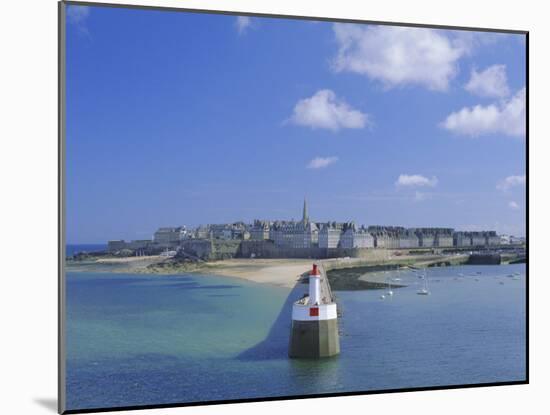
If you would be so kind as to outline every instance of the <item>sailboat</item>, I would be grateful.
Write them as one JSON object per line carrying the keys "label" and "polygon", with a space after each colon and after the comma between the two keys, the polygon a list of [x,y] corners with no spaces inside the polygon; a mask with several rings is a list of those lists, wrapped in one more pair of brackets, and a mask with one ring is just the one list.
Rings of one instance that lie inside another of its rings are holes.
{"label": "sailboat", "polygon": [[428,285],[427,276],[425,273],[423,280],[423,288],[417,291],[417,294],[420,295],[429,295],[430,293],[429,289],[428,291]]}
{"label": "sailboat", "polygon": [[391,289],[391,279],[386,280],[388,281],[388,290],[387,295],[389,296],[393,296],[393,291]]}

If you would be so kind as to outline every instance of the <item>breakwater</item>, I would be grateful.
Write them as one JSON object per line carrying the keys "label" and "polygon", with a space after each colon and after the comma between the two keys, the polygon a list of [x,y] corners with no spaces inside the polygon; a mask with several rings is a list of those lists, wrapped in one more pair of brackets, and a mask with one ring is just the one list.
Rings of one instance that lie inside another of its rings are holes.
{"label": "breakwater", "polygon": [[501,254],[473,254],[469,256],[467,263],[470,265],[500,265],[502,261]]}

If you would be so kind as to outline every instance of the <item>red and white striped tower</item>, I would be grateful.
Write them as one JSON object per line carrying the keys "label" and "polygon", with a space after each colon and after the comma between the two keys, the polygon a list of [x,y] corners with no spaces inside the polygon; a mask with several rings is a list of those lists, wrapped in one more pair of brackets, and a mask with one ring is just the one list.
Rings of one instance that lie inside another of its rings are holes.
{"label": "red and white striped tower", "polygon": [[319,305],[321,301],[320,283],[321,275],[318,269],[317,264],[313,264],[313,267],[310,273],[309,278],[309,305]]}

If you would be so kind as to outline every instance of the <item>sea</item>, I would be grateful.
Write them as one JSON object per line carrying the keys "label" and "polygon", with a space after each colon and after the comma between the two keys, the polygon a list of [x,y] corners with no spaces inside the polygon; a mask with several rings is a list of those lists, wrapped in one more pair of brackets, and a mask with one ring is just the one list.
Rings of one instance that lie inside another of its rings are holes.
{"label": "sea", "polygon": [[526,380],[526,270],[524,264],[513,265],[444,267],[429,269],[427,276],[429,295],[417,295],[425,283],[418,272],[399,270],[387,272],[388,289],[335,292],[340,312],[339,324],[341,348],[340,356],[318,360],[294,360],[287,357],[292,302],[308,289],[302,283],[292,290],[228,277],[187,275],[173,276],[67,272],[66,390],[67,408],[71,410],[128,406],[168,404],[333,393],[518,381]]}
{"label": "sea", "polygon": [[108,249],[106,244],[66,244],[66,256],[68,257],[80,252],[85,252],[89,253],[106,251],[104,250]]}

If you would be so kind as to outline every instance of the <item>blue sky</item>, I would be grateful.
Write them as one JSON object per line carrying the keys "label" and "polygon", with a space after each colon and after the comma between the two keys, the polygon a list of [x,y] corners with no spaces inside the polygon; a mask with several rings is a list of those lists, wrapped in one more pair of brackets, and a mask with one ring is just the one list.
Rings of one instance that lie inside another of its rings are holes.
{"label": "blue sky", "polygon": [[308,198],[311,219],[408,226],[449,226],[464,230],[490,229],[522,236],[525,232],[525,40],[523,35],[464,32],[202,14],[94,7],[69,6],[67,17],[67,242],[71,243],[100,243],[110,239],[148,239],[157,227],[184,224],[188,226],[244,220],[300,218],[304,195]]}

